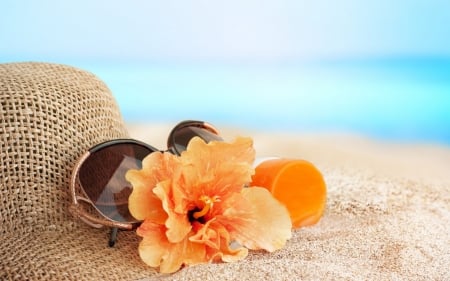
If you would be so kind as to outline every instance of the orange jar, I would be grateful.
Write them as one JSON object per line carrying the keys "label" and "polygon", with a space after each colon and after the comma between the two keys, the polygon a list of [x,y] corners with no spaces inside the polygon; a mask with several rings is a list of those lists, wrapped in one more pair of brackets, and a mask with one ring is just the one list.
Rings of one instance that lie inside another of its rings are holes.
{"label": "orange jar", "polygon": [[292,224],[294,228],[305,226],[312,225],[318,222],[324,212],[326,200],[326,185],[322,175],[318,169],[311,163],[307,161],[298,159],[291,159],[273,158],[257,164],[254,175],[250,186],[257,186],[267,188],[272,194],[277,199],[286,206],[290,214]]}

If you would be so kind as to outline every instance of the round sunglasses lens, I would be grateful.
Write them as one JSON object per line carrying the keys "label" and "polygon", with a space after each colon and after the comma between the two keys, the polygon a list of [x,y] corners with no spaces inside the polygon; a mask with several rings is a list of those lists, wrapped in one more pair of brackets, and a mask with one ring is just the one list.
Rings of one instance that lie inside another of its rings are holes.
{"label": "round sunglasses lens", "polygon": [[141,169],[143,158],[155,150],[136,143],[116,143],[108,145],[107,143],[93,148],[90,152],[89,156],[83,163],[79,171],[79,180],[82,188],[88,197],[99,211],[106,217],[119,222],[136,222],[136,219],[131,216],[128,209],[128,198],[131,193],[132,188],[130,183],[125,178],[126,172],[130,169]]}
{"label": "round sunglasses lens", "polygon": [[173,136],[171,145],[174,147],[175,151],[179,154],[183,151],[185,151],[190,140],[196,136],[202,138],[205,142],[216,141],[222,141],[222,138],[218,135],[204,127],[192,126],[187,126],[178,129],[173,132]]}

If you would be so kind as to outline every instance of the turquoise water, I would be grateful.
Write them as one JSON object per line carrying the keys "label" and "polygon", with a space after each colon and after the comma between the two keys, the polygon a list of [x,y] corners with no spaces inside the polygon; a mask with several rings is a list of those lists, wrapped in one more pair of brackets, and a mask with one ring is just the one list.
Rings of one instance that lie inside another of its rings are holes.
{"label": "turquoise water", "polygon": [[201,65],[183,64],[82,64],[78,66],[93,72],[106,82],[116,97],[126,121],[133,122],[160,121],[176,122],[183,119],[202,119],[217,125],[236,126],[274,131],[281,130],[291,130],[299,132],[321,132],[325,131],[357,133],[384,139],[418,142],[434,142],[450,144],[450,60],[406,60],[341,61],[326,63],[261,65],[205,64]]}

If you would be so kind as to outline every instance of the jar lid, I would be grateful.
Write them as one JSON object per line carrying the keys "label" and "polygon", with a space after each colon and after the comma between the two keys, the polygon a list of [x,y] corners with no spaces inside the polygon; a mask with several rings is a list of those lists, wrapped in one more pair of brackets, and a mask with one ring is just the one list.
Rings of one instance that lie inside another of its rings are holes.
{"label": "jar lid", "polygon": [[298,159],[283,159],[271,159],[263,162],[256,166],[254,175],[252,178],[251,186],[258,186],[266,188],[271,192],[273,196],[286,206],[289,212],[292,222],[294,228],[298,227],[312,225],[318,222],[324,212],[326,200],[326,185],[322,175],[318,169],[311,163],[307,161]]}

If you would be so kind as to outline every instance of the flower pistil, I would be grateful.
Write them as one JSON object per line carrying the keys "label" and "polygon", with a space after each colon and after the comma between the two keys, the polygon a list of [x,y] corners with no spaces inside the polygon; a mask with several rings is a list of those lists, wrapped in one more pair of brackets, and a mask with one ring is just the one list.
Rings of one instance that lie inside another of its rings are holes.
{"label": "flower pistil", "polygon": [[202,209],[193,213],[193,217],[194,219],[198,219],[206,215],[212,208],[215,202],[220,202],[220,197],[216,195],[211,198],[212,197],[205,195],[203,195],[198,199],[203,202],[204,205]]}

